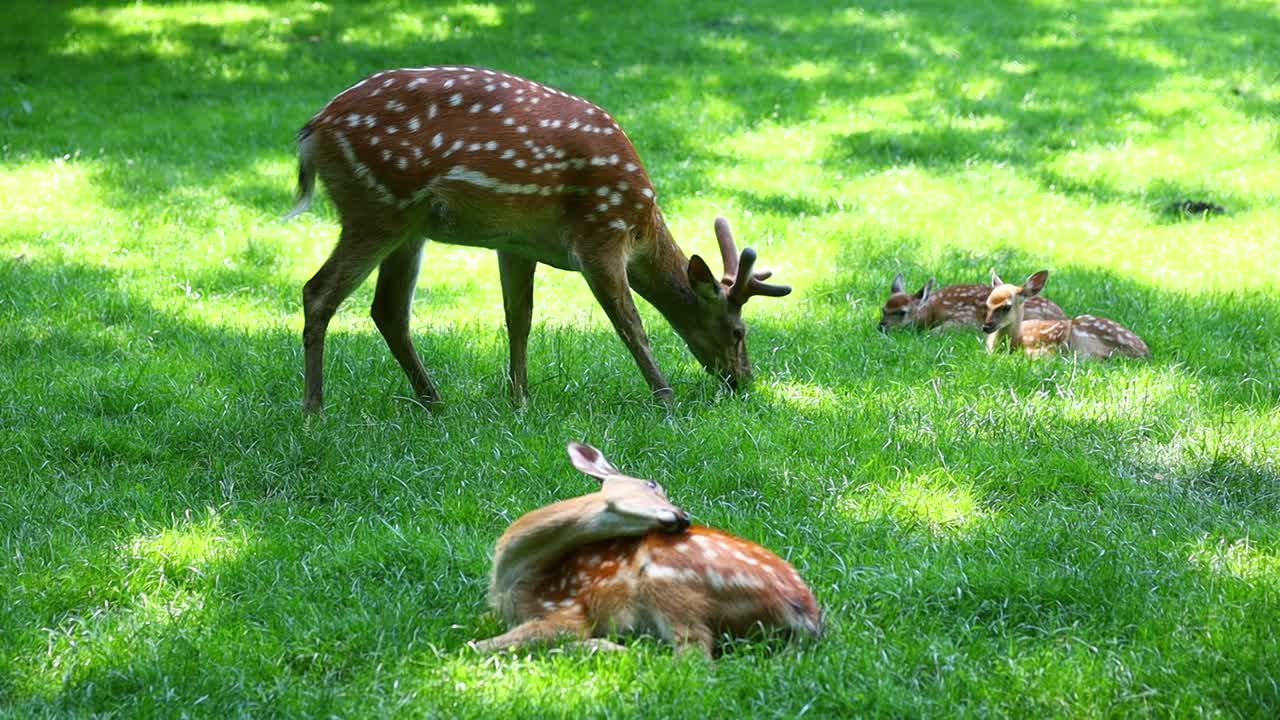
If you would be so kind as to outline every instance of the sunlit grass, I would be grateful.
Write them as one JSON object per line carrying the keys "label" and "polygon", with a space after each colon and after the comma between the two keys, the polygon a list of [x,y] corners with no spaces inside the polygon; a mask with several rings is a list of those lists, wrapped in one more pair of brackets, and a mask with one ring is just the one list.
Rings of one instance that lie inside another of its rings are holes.
{"label": "sunlit grass", "polygon": [[[0,31],[0,673],[0,715],[562,717],[1276,715],[1280,508],[1280,243],[1279,17],[1268,3],[864,3],[855,8],[761,2],[653,4],[306,2],[15,4]],[[324,260],[339,232],[329,202],[286,224],[295,179],[294,132],[327,98],[375,69],[448,62],[497,66],[594,99],[617,115],[649,168],[677,242],[719,266],[711,221],[720,214],[795,293],[746,306],[757,384],[734,396],[715,386],[652,307],[640,307],[657,356],[680,400],[669,412],[649,401],[643,381],[579,275],[543,268],[537,275],[528,408],[512,411],[503,384],[506,350],[500,287],[491,252],[428,244],[414,311],[415,341],[449,404],[441,416],[421,411],[368,315],[372,282],[355,292],[331,325],[324,419],[301,418],[301,287]],[[800,568],[828,613],[829,633],[818,645],[782,650],[738,644],[713,666],[646,640],[615,656],[552,650],[489,658],[466,651],[465,641],[502,630],[483,605],[489,550],[504,526],[529,508],[591,489],[562,455],[568,438],[598,443],[623,470],[657,479],[698,519],[766,544]],[[1145,336],[1153,361],[1095,363],[985,355],[975,333],[881,335],[873,330],[891,279],[985,282],[993,266],[1009,280],[1049,267],[1048,294],[1071,312],[1110,315]],[[1220,203],[1224,216],[1182,218],[1167,209],[1182,198]]]}

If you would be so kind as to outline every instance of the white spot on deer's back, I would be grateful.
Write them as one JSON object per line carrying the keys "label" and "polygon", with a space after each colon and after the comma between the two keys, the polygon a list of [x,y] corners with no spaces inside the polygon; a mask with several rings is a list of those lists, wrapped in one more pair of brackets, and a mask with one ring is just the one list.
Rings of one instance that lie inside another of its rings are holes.
{"label": "white spot on deer's back", "polygon": [[706,580],[714,590],[723,590],[726,584],[723,576],[713,568],[708,568],[706,571]]}
{"label": "white spot on deer's back", "polygon": [[452,106],[459,106],[462,104],[463,100],[461,93],[456,93],[451,95],[449,99],[449,104]]}
{"label": "white spot on deer's back", "polygon": [[648,576],[655,579],[677,579],[680,574],[677,569],[669,566],[657,564],[650,564],[645,568],[644,573]]}
{"label": "white spot on deer's back", "polygon": [[501,103],[493,105],[490,109],[490,112],[495,113],[499,113],[503,111],[504,106]]}
{"label": "white spot on deer's back", "polygon": [[431,148],[438,148],[442,145],[444,141],[444,137],[442,133],[438,133],[433,136],[431,143]]}

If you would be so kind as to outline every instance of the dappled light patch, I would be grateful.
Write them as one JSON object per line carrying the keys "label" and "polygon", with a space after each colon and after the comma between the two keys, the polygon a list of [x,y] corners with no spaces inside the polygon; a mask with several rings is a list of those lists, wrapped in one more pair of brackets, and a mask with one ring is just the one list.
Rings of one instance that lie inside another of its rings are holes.
{"label": "dappled light patch", "polygon": [[876,486],[858,486],[838,499],[838,505],[849,519],[859,522],[877,522],[888,520],[907,528],[922,528],[935,535],[946,537],[963,537],[989,519],[992,515],[975,494],[971,483],[962,482],[946,473],[938,472],[924,475],[903,474],[900,479]]}
{"label": "dappled light patch", "polygon": [[1269,586],[1280,590],[1280,553],[1272,542],[1256,542],[1246,537],[1235,540],[1219,537],[1206,537],[1193,548],[1188,560],[1193,566],[1205,569],[1215,574]]}

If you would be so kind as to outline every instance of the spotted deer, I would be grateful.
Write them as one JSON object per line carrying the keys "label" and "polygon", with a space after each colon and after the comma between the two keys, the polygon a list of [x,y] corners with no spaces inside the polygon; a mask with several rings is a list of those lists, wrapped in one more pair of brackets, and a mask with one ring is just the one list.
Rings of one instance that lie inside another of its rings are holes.
{"label": "spotted deer", "polygon": [[1041,292],[1048,277],[1047,269],[1034,273],[1021,286],[1005,283],[993,270],[983,331],[987,334],[987,351],[995,351],[1006,339],[1010,350],[1015,351],[1020,348],[1029,355],[1039,355],[1057,352],[1071,352],[1087,357],[1104,359],[1117,354],[1143,358],[1150,357],[1150,350],[1143,340],[1123,325],[1107,318],[1091,315],[1083,315],[1061,320],[1024,320],[1024,306]]}
{"label": "spotted deer", "polygon": [[[936,281],[931,277],[920,290],[913,294],[906,292],[903,275],[899,272],[892,281],[891,294],[882,309],[879,331],[884,332],[903,327],[914,327],[920,329],[980,328],[985,320],[987,298],[991,287],[981,284],[956,284],[934,289]],[[1058,305],[1043,297],[1028,298],[1025,308],[1026,319],[1065,319],[1066,315]]]}
{"label": "spotted deer", "polygon": [[764,283],[771,273],[753,271],[757,255],[750,247],[738,252],[727,220],[714,223],[725,273],[718,279],[699,255],[686,258],[668,232],[653,185],[630,141],[609,113],[585,99],[506,73],[471,66],[439,66],[377,72],[331,99],[299,132],[298,200],[289,217],[304,211],[313,197],[316,174],[322,178],[341,219],[341,235],[330,257],[304,287],[305,411],[321,411],[325,336],[328,323],[341,303],[376,266],[380,271],[370,314],[421,403],[435,407],[441,397],[415,350],[409,331],[410,309],[425,239],[496,250],[509,339],[509,381],[513,403],[522,404],[527,396],[526,351],[531,319],[536,264],[581,272],[656,396],[669,403],[673,390],[656,363],[630,291],[634,289],[667,319],[705,369],[735,387],[752,378],[741,308],[752,296],[785,296],[790,287]]}
{"label": "spotted deer", "polygon": [[539,508],[517,519],[497,541],[488,600],[511,629],[500,636],[471,643],[479,651],[496,651],[534,643],[566,639],[588,647],[612,650],[622,648],[604,635],[653,634],[683,650],[695,649],[711,657],[722,635],[744,636],[757,629],[777,630],[795,637],[814,637],[821,632],[823,618],[811,591],[790,564],[759,545],[715,529],[691,525],[689,515],[671,503],[658,483],[621,474],[595,447],[570,442],[568,451],[575,468],[601,482],[599,491]]}

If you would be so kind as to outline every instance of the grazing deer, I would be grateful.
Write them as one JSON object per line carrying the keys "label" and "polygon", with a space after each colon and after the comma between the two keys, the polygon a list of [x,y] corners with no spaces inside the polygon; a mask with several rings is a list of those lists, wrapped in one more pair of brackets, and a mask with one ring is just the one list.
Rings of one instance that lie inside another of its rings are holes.
{"label": "grazing deer", "polygon": [[653,634],[683,650],[693,648],[711,656],[721,633],[743,636],[760,627],[807,638],[820,634],[823,618],[813,595],[791,565],[761,546],[715,529],[690,525],[688,514],[670,502],[660,484],[620,473],[596,448],[572,442],[568,448],[574,467],[602,483],[599,491],[537,509],[516,520],[497,541],[488,601],[512,629],[497,637],[471,643],[478,650],[491,651],[565,638],[596,649],[621,649],[602,635]]}
{"label": "grazing deer", "polygon": [[320,412],[326,327],[339,305],[377,265],[379,274],[371,315],[420,402],[431,408],[441,397],[416,353],[409,331],[410,310],[424,239],[496,249],[509,338],[512,401],[522,405],[527,393],[526,356],[536,263],[581,272],[658,398],[670,402],[673,391],[655,361],[630,292],[632,287],[663,314],[705,368],[735,387],[751,378],[741,307],[754,295],[785,296],[791,288],[764,283],[771,273],[753,271],[757,254],[749,247],[738,254],[727,220],[715,222],[725,273],[718,280],[700,256],[686,258],[667,230],[651,181],[626,134],[606,111],[584,99],[503,72],[465,65],[379,71],[335,97],[299,131],[298,203],[288,216],[302,212],[311,203],[317,174],[324,180],[343,225],[336,249],[304,288],[305,411]]}
{"label": "grazing deer", "polygon": [[1143,340],[1124,326],[1110,319],[1092,315],[1082,315],[1062,320],[1024,320],[1024,306],[1041,292],[1048,276],[1047,269],[1034,273],[1020,286],[1005,283],[992,271],[992,288],[986,301],[987,311],[983,329],[987,336],[987,351],[994,351],[1003,340],[1007,338],[1010,350],[1023,349],[1029,356],[1055,352],[1070,351],[1084,356],[1104,359],[1115,354],[1146,358],[1150,356],[1150,350]]}
{"label": "grazing deer", "polygon": [[[882,309],[879,331],[884,332],[900,327],[914,327],[922,329],[980,328],[985,320],[987,298],[990,293],[990,286],[978,284],[960,284],[947,286],[934,290],[935,279],[931,277],[917,293],[911,295],[905,291],[903,274],[898,273],[893,280],[890,296]],[[1032,297],[1026,304],[1025,313],[1027,319],[1065,319],[1066,315],[1059,306],[1044,297]]]}

